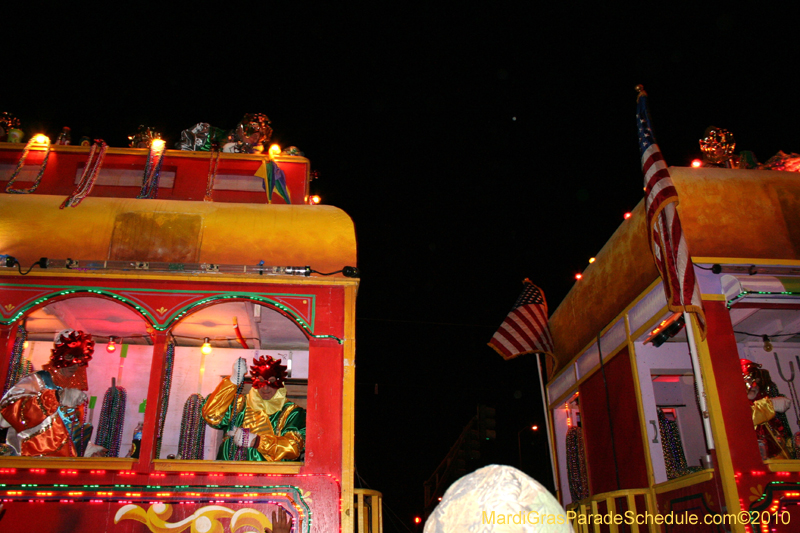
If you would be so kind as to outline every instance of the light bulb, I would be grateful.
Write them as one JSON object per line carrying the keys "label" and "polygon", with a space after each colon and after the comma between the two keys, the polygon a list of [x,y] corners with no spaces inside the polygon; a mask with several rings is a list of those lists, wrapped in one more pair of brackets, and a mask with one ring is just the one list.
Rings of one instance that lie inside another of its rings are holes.
{"label": "light bulb", "polygon": [[201,348],[201,352],[205,355],[207,355],[211,353],[212,349],[211,344],[210,346],[209,338],[205,338],[203,344]]}
{"label": "light bulb", "polygon": [[272,156],[276,156],[281,154],[282,150],[279,144],[272,144],[269,148],[269,155]]}
{"label": "light bulb", "polygon": [[107,352],[111,353],[115,351],[116,350],[116,346],[115,342],[114,337],[109,337],[109,341],[106,348]]}
{"label": "light bulb", "polygon": [[151,147],[152,151],[159,151],[163,150],[165,145],[165,141],[162,139],[157,138],[152,140]]}
{"label": "light bulb", "polygon": [[765,352],[769,352],[773,350],[773,346],[768,335],[763,335],[762,340],[764,341],[764,345],[763,348]]}

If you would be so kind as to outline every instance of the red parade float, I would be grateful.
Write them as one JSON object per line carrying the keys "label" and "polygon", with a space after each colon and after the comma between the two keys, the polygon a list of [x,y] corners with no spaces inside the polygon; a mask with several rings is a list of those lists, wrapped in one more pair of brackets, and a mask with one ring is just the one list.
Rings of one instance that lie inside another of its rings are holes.
{"label": "red parade float", "polygon": [[[560,502],[576,515],[575,531],[684,531],[791,532],[800,527],[799,407],[796,392],[800,371],[800,173],[704,167],[670,169],[680,202],[678,209],[702,300],[704,328],[693,314],[674,313],[668,309],[664,287],[648,241],[648,223],[643,200],[608,241],[549,320],[558,366],[546,385],[552,451],[555,461]],[[594,517],[621,515],[622,523],[597,523]],[[651,517],[672,513],[672,521],[656,525]],[[771,412],[760,418],[758,401],[770,403]],[[627,519],[647,516],[652,519],[631,524]]]}
{"label": "red parade float", "polygon": [[[159,532],[163,531],[234,532],[272,530],[275,510],[287,510],[296,532],[380,531],[381,493],[354,489],[353,433],[356,271],[356,241],[352,220],[342,211],[309,198],[310,161],[299,155],[229,153],[165,150],[157,142],[144,149],[51,145],[44,139],[27,145],[0,143],[0,255],[0,374],[5,394],[16,386],[20,401],[4,399],[3,455],[0,459],[0,496],[4,511],[0,526],[7,531]],[[86,378],[84,386],[52,384],[54,335],[65,330],[90,334],[95,344],[91,360],[77,371]],[[227,387],[232,397],[223,431],[208,426],[210,398]],[[72,427],[56,453],[33,441],[59,438],[58,428]],[[26,434],[24,428],[38,422],[30,414],[38,401],[49,422]],[[236,372],[240,361],[262,367],[252,382]],[[70,387],[84,388],[73,409],[65,398]],[[270,356],[281,363],[276,375],[265,367]],[[56,412],[45,404],[49,393],[56,403]],[[257,397],[256,392],[277,390],[279,394]],[[266,406],[280,396],[278,411]],[[37,375],[40,389],[21,386],[34,382]]]}

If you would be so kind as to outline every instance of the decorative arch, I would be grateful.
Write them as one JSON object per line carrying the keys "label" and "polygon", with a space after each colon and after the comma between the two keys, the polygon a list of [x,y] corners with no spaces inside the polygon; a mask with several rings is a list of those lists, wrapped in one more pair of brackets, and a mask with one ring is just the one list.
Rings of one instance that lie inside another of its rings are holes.
{"label": "decorative arch", "polygon": [[136,302],[110,291],[77,287],[64,289],[42,294],[23,302],[21,306],[14,305],[11,309],[6,309],[15,312],[8,318],[1,318],[0,323],[10,325],[28,316],[35,311],[48,305],[57,302],[71,299],[88,295],[119,303],[135,312],[139,316],[151,327],[155,327],[152,315]]}

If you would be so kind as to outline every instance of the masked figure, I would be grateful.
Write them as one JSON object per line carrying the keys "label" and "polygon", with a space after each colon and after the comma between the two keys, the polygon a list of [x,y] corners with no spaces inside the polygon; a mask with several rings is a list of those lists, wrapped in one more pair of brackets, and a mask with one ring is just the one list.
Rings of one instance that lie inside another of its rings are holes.
{"label": "masked figure", "polygon": [[204,419],[212,427],[226,432],[217,456],[218,460],[285,461],[299,460],[304,449],[305,435],[305,410],[286,399],[284,380],[287,376],[286,366],[269,356],[262,356],[249,368],[253,386],[247,394],[242,393],[247,366],[245,359],[239,358],[234,364],[230,378],[225,378],[207,398],[202,411]]}
{"label": "masked figure", "polygon": [[763,369],[761,365],[742,358],[740,362],[747,390],[747,396],[751,403],[753,420],[757,436],[762,459],[777,458],[793,459],[795,455],[788,423],[785,413],[791,406],[791,400],[780,394],[768,371]]}
{"label": "masked figure", "polygon": [[0,427],[10,427],[7,437],[7,442],[17,454],[24,456],[42,456],[69,457],[103,455],[106,449],[87,442],[91,437],[91,425],[84,424],[84,405],[88,398],[84,391],[88,390],[86,369],[94,350],[94,342],[89,334],[73,330],[65,330],[56,335],[49,363],[43,366],[42,370],[28,375],[13,386],[0,401]]}

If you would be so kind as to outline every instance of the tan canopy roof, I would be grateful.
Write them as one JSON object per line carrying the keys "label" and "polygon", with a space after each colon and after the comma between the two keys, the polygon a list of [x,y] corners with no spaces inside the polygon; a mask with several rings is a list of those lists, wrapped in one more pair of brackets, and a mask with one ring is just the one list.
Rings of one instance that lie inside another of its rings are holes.
{"label": "tan canopy roof", "polygon": [[[670,168],[680,198],[679,213],[690,251],[694,259],[707,258],[717,260],[739,258],[754,263],[765,260],[800,260],[800,173],[749,170]],[[633,211],[632,216],[621,225],[597,255],[595,262],[587,267],[581,280],[577,282],[549,319],[560,367],[567,363],[659,276],[649,247],[643,201]]]}
{"label": "tan canopy roof", "polygon": [[60,259],[157,261],[255,265],[262,261],[271,266],[308,266],[323,273],[338,270],[345,266],[356,266],[356,240],[352,220],[340,209],[328,206],[252,204],[88,197],[76,208],[58,209],[64,198],[45,195],[16,195],[0,194],[0,253],[15,256],[24,267],[43,257]]}

